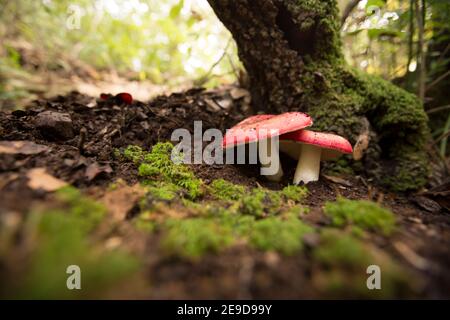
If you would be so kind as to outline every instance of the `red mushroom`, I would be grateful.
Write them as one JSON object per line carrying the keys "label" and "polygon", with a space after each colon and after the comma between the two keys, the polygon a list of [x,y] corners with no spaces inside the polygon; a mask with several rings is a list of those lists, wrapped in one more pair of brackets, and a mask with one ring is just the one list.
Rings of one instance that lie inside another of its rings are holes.
{"label": "red mushroom", "polygon": [[116,95],[115,97],[119,102],[123,103],[128,104],[128,105],[132,103],[133,99],[132,95],[128,93],[123,92]]}
{"label": "red mushroom", "polygon": [[107,100],[113,96],[111,94],[101,93],[100,95],[100,99],[103,100]]}
{"label": "red mushroom", "polygon": [[309,115],[299,112],[290,112],[278,115],[256,115],[248,118],[242,121],[227,131],[223,141],[223,145],[224,149],[233,147],[247,143],[259,142],[259,156],[262,167],[267,168],[274,166],[278,170],[273,174],[266,175],[269,181],[278,181],[282,178],[283,174],[279,158],[279,146],[273,138],[289,132],[296,131],[312,125],[313,121]]}
{"label": "red mushroom", "polygon": [[298,184],[302,181],[306,184],[312,181],[316,181],[319,179],[320,165],[320,160],[330,160],[338,158],[342,154],[349,154],[353,152],[351,144],[344,138],[338,135],[328,133],[316,132],[308,130],[301,130],[285,134],[280,137],[280,150],[298,161],[297,167],[294,177],[294,184]]}

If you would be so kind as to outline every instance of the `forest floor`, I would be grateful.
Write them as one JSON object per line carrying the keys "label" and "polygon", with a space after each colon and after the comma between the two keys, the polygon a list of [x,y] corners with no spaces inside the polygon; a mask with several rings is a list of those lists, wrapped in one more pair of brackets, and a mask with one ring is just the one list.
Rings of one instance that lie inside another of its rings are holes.
{"label": "forest floor", "polygon": [[[157,98],[147,103],[135,101],[130,105],[122,105],[113,99],[103,100],[75,93],[34,102],[24,110],[0,113],[0,282],[1,297],[56,298],[262,298],[450,298],[450,236],[449,185],[413,194],[395,194],[378,187],[363,176],[330,174],[322,175],[320,181],[303,187],[288,187],[296,163],[286,158],[281,158],[286,174],[282,183],[267,182],[259,176],[258,166],[242,165],[193,165],[177,167],[165,162],[173,129],[184,128],[193,131],[194,120],[203,120],[203,129],[217,128],[223,131],[251,114],[247,91],[231,86],[209,91],[196,89]],[[73,264],[81,266],[82,290],[69,291],[66,287],[66,267]],[[381,290],[367,290],[368,265],[378,265],[381,269]]]}

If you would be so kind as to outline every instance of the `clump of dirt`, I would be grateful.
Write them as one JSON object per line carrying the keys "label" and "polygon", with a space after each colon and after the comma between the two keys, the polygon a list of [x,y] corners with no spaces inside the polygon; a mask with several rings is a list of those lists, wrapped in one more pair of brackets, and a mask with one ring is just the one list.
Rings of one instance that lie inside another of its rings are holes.
{"label": "clump of dirt", "polygon": [[[135,101],[128,105],[111,96],[106,99],[94,98],[73,92],[66,96],[59,96],[52,99],[35,101],[27,109],[0,113],[0,150],[0,222],[15,215],[24,216],[31,210],[53,199],[48,192],[29,188],[27,174],[32,168],[45,168],[46,172],[98,198],[102,197],[117,181],[122,180],[131,186],[141,181],[136,165],[130,161],[123,161],[120,156],[129,144],[150,150],[156,143],[169,141],[174,129],[183,128],[194,133],[194,121],[202,121],[202,130],[214,128],[224,131],[252,113],[248,93],[239,88],[229,87],[210,91],[200,88],[157,98],[147,103]],[[159,240],[155,235],[145,237],[129,229],[132,219],[140,209],[136,199],[134,204],[125,206],[130,212],[115,215],[125,217],[115,232],[121,236],[126,235],[131,247],[140,247],[138,251],[146,257],[146,276],[153,289],[143,297],[156,298],[299,298],[326,297],[317,284],[323,282],[323,267],[316,264],[311,258],[314,248],[318,246],[318,234],[304,238],[306,250],[300,254],[286,257],[274,252],[261,252],[242,245],[233,246],[217,255],[208,254],[199,261],[188,261],[162,255],[154,249]],[[318,230],[332,226],[332,219],[322,210],[327,201],[334,201],[339,197],[356,200],[372,200],[393,211],[399,228],[392,237],[370,232],[363,241],[372,244],[417,276],[424,283],[413,296],[418,297],[449,297],[450,279],[448,272],[450,265],[450,218],[445,190],[432,190],[419,196],[394,194],[378,188],[361,176],[344,176],[324,175],[319,182],[308,184],[308,195],[301,204],[309,207],[309,213],[302,216],[302,220]],[[259,168],[255,165],[190,165],[190,169],[206,186],[220,178],[251,190],[262,186],[270,190],[281,190],[289,184],[295,168],[295,162],[282,155],[281,159],[286,175],[281,183],[267,182],[259,176]],[[350,227],[344,226],[347,232],[358,232]],[[181,214],[175,210],[172,214],[176,216]],[[18,144],[14,141],[28,141]]]}

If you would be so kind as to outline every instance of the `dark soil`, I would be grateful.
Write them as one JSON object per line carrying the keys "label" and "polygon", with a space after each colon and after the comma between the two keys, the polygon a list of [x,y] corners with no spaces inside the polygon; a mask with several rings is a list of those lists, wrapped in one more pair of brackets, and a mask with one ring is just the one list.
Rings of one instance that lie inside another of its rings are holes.
{"label": "dark soil", "polygon": [[[132,164],[119,161],[114,156],[115,149],[137,144],[147,149],[159,141],[169,141],[174,128],[183,128],[193,131],[194,120],[203,120],[203,129],[217,128],[223,131],[252,113],[246,96],[232,95],[233,87],[214,91],[196,89],[157,98],[149,103],[134,102],[130,105],[121,104],[113,98],[106,100],[92,98],[74,92],[68,95],[35,102],[25,110],[10,112],[0,112],[0,141],[25,140],[48,146],[48,151],[35,154],[0,154],[0,216],[9,212],[26,213],[40,203],[51,199],[50,194],[27,187],[25,174],[32,168],[45,167],[48,173],[73,185],[96,197],[100,196],[112,182],[122,179],[131,185],[138,181],[136,169]],[[257,252],[242,246],[236,246],[219,255],[208,255],[196,263],[160,256],[154,245],[157,239],[134,239],[143,243],[141,250],[146,256],[147,268],[145,276],[152,285],[151,292],[140,293],[137,297],[152,298],[314,298],[321,297],[311,280],[314,270],[307,253],[291,257],[285,257],[272,253]],[[321,208],[327,200],[335,200],[338,194],[350,199],[371,199],[391,208],[398,218],[401,229],[391,238],[373,235],[370,240],[422,279],[424,284],[417,293],[416,297],[437,298],[450,298],[450,214],[448,210],[448,186],[419,194],[402,195],[390,193],[373,185],[361,176],[337,179],[322,177],[319,182],[308,185],[310,192],[306,203],[312,210],[305,218],[311,224],[318,226],[329,224]],[[288,183],[296,166],[290,159],[282,158],[287,175],[282,183],[270,183],[259,178],[257,166],[224,166],[192,165],[194,172],[207,183],[214,179],[223,178],[235,183],[251,186],[263,185],[272,189],[279,189]],[[61,128],[54,124],[42,125],[42,112],[50,111],[67,114],[61,121],[69,121]],[[406,245],[410,251],[398,250],[397,242]],[[420,267],[419,258],[427,262],[427,267]],[[124,296],[136,297],[133,292]],[[69,126],[71,130],[62,132]]]}

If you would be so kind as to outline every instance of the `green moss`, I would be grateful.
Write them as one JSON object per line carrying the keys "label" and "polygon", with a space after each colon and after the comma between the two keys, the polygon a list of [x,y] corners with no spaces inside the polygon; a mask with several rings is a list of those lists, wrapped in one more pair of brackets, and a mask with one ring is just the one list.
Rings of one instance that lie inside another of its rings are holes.
{"label": "green moss", "polygon": [[[139,263],[137,259],[123,251],[107,251],[102,247],[92,242],[90,235],[95,231],[105,214],[105,208],[97,203],[83,196],[75,189],[71,187],[66,187],[57,192],[57,197],[61,202],[63,206],[44,212],[33,212],[27,221],[27,234],[35,234],[34,247],[30,256],[30,266],[20,286],[18,294],[19,298],[38,298],[42,299],[65,298],[86,297],[107,289],[112,285],[138,269]],[[67,277],[66,268],[71,265],[77,265],[81,268],[82,276],[82,290],[67,291],[66,282]]]}
{"label": "green moss", "polygon": [[[340,163],[328,167],[334,172],[351,174],[351,170],[345,169],[349,167],[356,171],[364,172],[372,176],[380,183],[395,191],[406,191],[419,188],[425,184],[428,174],[427,154],[425,148],[429,133],[426,114],[421,103],[416,96],[401,89],[391,83],[373,75],[369,75],[334,60],[322,61],[315,59],[306,63],[304,72],[299,81],[305,93],[300,104],[309,106],[307,111],[314,119],[314,130],[335,132],[347,138],[353,145],[364,130],[364,118],[369,119],[371,134],[369,147],[365,152],[366,157],[360,162],[354,161],[349,157],[342,157],[347,163]],[[321,74],[319,82],[316,74]]]}
{"label": "green moss", "polygon": [[[313,252],[313,258],[321,267],[321,271],[316,271],[313,281],[317,287],[325,296],[345,298],[393,298],[406,297],[413,292],[415,285],[413,278],[408,270],[401,269],[397,263],[388,256],[376,248],[364,243],[351,235],[335,230],[328,230],[326,229],[322,231],[320,244]],[[379,266],[381,271],[381,290],[369,290],[365,284],[369,275],[366,272],[367,268],[372,265]]]}
{"label": "green moss", "polygon": [[190,218],[179,220],[171,219],[166,222],[165,226],[166,230],[166,234],[162,241],[162,245],[166,253],[179,255],[183,257],[192,258],[196,258],[203,255],[208,252],[216,253],[233,243],[233,236],[230,228],[219,224],[212,220],[203,218]]}
{"label": "green moss", "polygon": [[314,252],[314,258],[326,265],[331,266],[341,265],[340,266],[352,268],[352,267],[361,268],[370,264],[370,257],[366,249],[362,245],[360,241],[349,235],[333,230],[325,230],[321,235],[321,244]]}
{"label": "green moss", "polygon": [[148,187],[148,195],[150,195],[152,199],[152,200],[167,201],[171,201],[174,199],[183,195],[183,191],[182,188],[172,183],[168,183],[161,182],[157,183],[153,183],[149,186]]}
{"label": "green moss", "polygon": [[124,150],[123,154],[124,158],[128,160],[134,162],[132,163],[138,164],[141,162],[142,162],[144,156],[144,152],[141,147],[132,145],[130,145]]}
{"label": "green moss", "polygon": [[283,196],[288,200],[291,200],[297,203],[301,202],[307,196],[308,192],[307,188],[303,186],[291,185],[289,185],[282,189],[281,194]]}
{"label": "green moss", "polygon": [[[235,243],[245,241],[253,248],[264,251],[272,250],[288,255],[294,254],[302,249],[302,236],[306,233],[315,231],[310,227],[304,224],[298,217],[302,210],[301,206],[290,207],[283,215],[264,218],[243,214],[233,206],[228,209],[209,203],[201,205],[198,217],[179,220],[170,219],[161,225],[161,230],[163,234],[162,247],[166,252],[183,257],[198,257],[207,253],[216,253]],[[290,213],[290,209],[295,209],[296,213]]]}
{"label": "green moss", "polygon": [[291,204],[298,204],[307,196],[307,189],[302,186],[295,186],[291,185],[286,187],[280,191],[274,191],[262,188],[255,188],[245,196],[242,197],[240,204],[240,212],[244,214],[252,215],[256,217],[261,217],[278,214],[290,208]]}
{"label": "green moss", "polygon": [[[89,232],[99,224],[103,218],[106,212],[104,206],[82,195],[76,188],[70,187],[64,187],[56,192],[57,199],[67,207],[68,213],[62,216],[61,221],[63,223],[68,219],[72,219],[75,224],[77,230],[85,233]],[[50,234],[53,232],[52,227],[58,228],[51,224],[52,222],[56,223],[60,220],[56,219],[48,219],[48,224],[49,230],[43,230],[44,232]],[[46,227],[46,219],[43,219],[42,228]]]}
{"label": "green moss", "polygon": [[293,217],[298,218],[304,215],[309,213],[309,208],[302,205],[294,205],[294,206],[287,208],[279,215],[285,218],[288,218]]}
{"label": "green moss", "polygon": [[245,187],[238,185],[234,184],[223,179],[216,179],[210,184],[209,189],[210,193],[216,198],[221,200],[230,201],[235,201],[240,199],[245,193]]}
{"label": "green moss", "polygon": [[150,179],[155,179],[178,186],[186,190],[187,196],[194,199],[203,194],[203,182],[195,177],[194,173],[185,165],[176,161],[172,161],[172,158],[178,159],[182,157],[182,154],[174,152],[173,145],[168,142],[166,143],[159,143],[153,146],[151,152],[144,152],[139,146],[130,146],[125,149],[124,154],[124,158],[135,163],[138,167],[138,172],[140,176]]}
{"label": "green moss", "polygon": [[271,250],[278,251],[286,255],[291,255],[302,249],[303,240],[302,239],[303,235],[315,231],[311,227],[305,224],[296,218],[290,218],[285,220],[278,217],[270,217],[255,222],[250,232],[250,244],[255,247],[261,250]]}
{"label": "green moss", "polygon": [[244,214],[251,215],[257,217],[263,217],[266,213],[266,207],[264,203],[266,197],[266,193],[262,190],[255,189],[252,193],[242,198],[240,207],[240,211]]}
{"label": "green moss", "polygon": [[[159,144],[154,146],[151,152],[144,155],[142,162],[139,167],[140,174],[148,178],[144,183],[149,191],[142,201],[141,208],[142,213],[135,219],[135,225],[141,230],[148,232],[162,232],[161,248],[168,254],[188,258],[196,258],[207,253],[216,253],[229,246],[239,241],[247,241],[251,247],[261,250],[273,250],[288,254],[292,254],[300,250],[302,246],[302,233],[312,230],[299,220],[299,216],[307,210],[300,204],[307,194],[307,188],[298,186],[288,186],[279,191],[274,191],[263,188],[256,188],[249,190],[243,186],[234,184],[223,179],[214,180],[210,185],[203,189],[216,200],[228,202],[224,206],[223,202],[207,201],[200,202],[188,193],[193,190],[181,181],[194,181],[201,188],[202,184],[186,166],[174,164],[170,159],[172,144]],[[186,211],[186,218],[175,219],[158,213],[158,204],[165,202],[166,209],[179,212],[179,199]],[[266,217],[273,217],[269,219],[261,219]]]}
{"label": "green moss", "polygon": [[157,230],[157,226],[156,222],[151,219],[151,212],[149,211],[143,211],[145,212],[141,212],[139,216],[135,219],[133,221],[134,226],[139,230],[146,233],[152,233]]}
{"label": "green moss", "polygon": [[392,212],[387,209],[381,207],[377,204],[373,202],[362,200],[350,200],[341,198],[334,202],[328,202],[325,204],[324,211],[327,215],[331,217],[333,225],[339,227],[351,224],[362,228],[368,230],[380,232],[385,235],[391,234],[395,228],[395,217]]}
{"label": "green moss", "polygon": [[275,214],[280,211],[282,203],[282,197],[280,193],[261,188],[254,188],[248,195],[243,197],[241,201],[240,210],[241,213],[251,215],[258,217],[263,217],[267,215],[271,215]]}
{"label": "green moss", "polygon": [[387,171],[380,180],[383,184],[390,187],[394,191],[399,192],[416,189],[412,186],[422,186],[426,184],[429,172],[428,163],[428,159],[420,154],[416,154],[410,150],[407,146],[398,146],[397,149],[392,151],[393,152],[392,157],[401,157],[398,155],[403,154],[403,155],[398,162],[397,166],[391,170]]}

